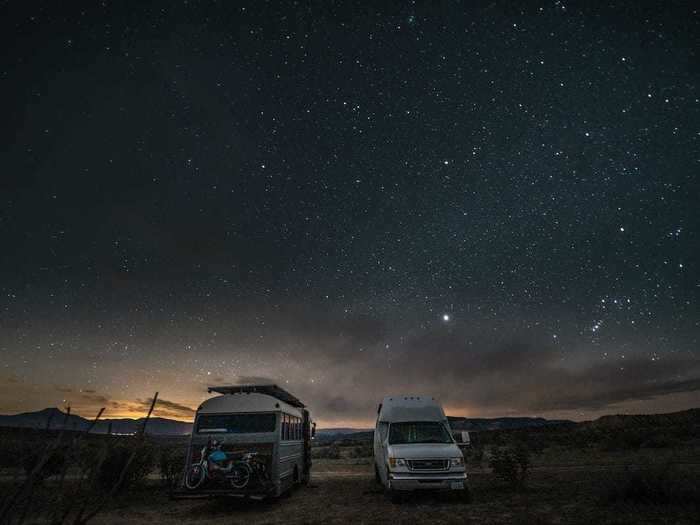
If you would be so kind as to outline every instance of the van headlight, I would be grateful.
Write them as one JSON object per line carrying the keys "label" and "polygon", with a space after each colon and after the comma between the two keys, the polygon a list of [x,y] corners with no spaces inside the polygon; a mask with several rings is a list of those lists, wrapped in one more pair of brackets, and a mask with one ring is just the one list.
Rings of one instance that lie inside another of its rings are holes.
{"label": "van headlight", "polygon": [[450,467],[460,467],[464,466],[464,458],[462,457],[457,457],[455,458],[450,458]]}
{"label": "van headlight", "polygon": [[405,460],[401,458],[396,458],[390,457],[389,460],[389,465],[392,469],[398,466],[401,467],[406,467],[407,465]]}

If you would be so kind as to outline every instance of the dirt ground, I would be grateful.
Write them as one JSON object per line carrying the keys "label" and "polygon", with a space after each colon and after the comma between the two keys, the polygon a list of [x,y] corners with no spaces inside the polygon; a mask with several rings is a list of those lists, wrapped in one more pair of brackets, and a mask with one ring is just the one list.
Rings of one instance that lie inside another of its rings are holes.
{"label": "dirt ground", "polygon": [[[226,524],[354,523],[361,524],[385,523],[400,524],[430,523],[545,524],[571,523],[592,524],[648,524],[655,523],[698,524],[698,509],[696,505],[668,505],[611,503],[605,498],[610,484],[617,483],[627,475],[624,464],[608,458],[604,461],[583,463],[579,461],[533,466],[526,490],[514,491],[497,480],[488,469],[474,468],[470,470],[471,503],[440,494],[416,494],[399,504],[391,503],[374,482],[371,463],[325,460],[316,461],[313,472],[313,482],[276,501],[205,500],[170,501],[164,491],[155,487],[147,487],[96,518],[93,523],[106,525],[147,523],[152,525],[193,523]],[[695,476],[700,473],[700,465],[689,461],[685,467]]]}

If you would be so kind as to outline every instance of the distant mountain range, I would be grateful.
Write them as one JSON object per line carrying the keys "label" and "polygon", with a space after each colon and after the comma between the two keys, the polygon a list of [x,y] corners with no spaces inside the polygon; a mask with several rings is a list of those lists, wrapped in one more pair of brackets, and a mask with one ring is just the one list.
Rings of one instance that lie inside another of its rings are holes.
{"label": "distant mountain range", "polygon": [[[85,418],[72,414],[68,416],[57,408],[48,408],[40,411],[23,413],[14,415],[0,415],[0,427],[33,428],[44,428],[59,429],[64,428],[81,431],[87,430],[93,422]],[[455,430],[470,430],[474,431],[538,427],[573,422],[560,420],[549,420],[541,418],[515,417],[486,419],[482,418],[478,419],[455,417],[449,417],[451,427]],[[192,423],[156,417],[151,417],[146,428],[147,434],[162,435],[185,435],[191,433]],[[143,423],[144,418],[136,419],[101,419],[93,429],[94,433],[131,434],[137,432]],[[340,428],[318,428],[317,435],[322,438],[339,437],[355,434],[365,434],[373,429],[352,428],[342,427]]]}
{"label": "distant mountain range", "polygon": [[336,428],[317,428],[316,434],[320,436],[340,436],[344,435],[357,433],[362,432],[368,432],[373,430],[371,429],[353,428],[340,427]]}
{"label": "distant mountain range", "polygon": [[490,418],[474,418],[456,417],[448,416],[449,423],[452,430],[480,431],[491,430],[505,430],[523,428],[533,428],[557,425],[574,425],[575,423],[569,420],[550,420],[539,417],[512,417]]}
{"label": "distant mountain range", "polygon": [[[48,408],[40,411],[23,413],[14,415],[0,415],[0,427],[33,428],[65,429],[82,431],[87,430],[93,422],[80,416],[72,414],[68,416],[58,408]],[[190,434],[192,427],[192,423],[156,417],[151,417],[146,428],[147,434],[164,435],[181,435]],[[122,418],[124,419],[101,419],[92,431],[96,433],[131,434],[137,432],[143,424],[145,418],[135,419]]]}
{"label": "distant mountain range", "polygon": [[[700,421],[700,408],[675,413],[647,415],[615,415],[605,416],[593,421],[577,423],[567,420],[552,420],[536,417],[470,418],[448,416],[450,425],[453,430],[484,431],[509,430],[551,427],[555,426],[564,427],[570,426],[614,429],[622,427],[636,427],[681,424],[692,424],[697,425]],[[78,415],[68,415],[57,408],[48,408],[43,410],[12,415],[0,415],[0,427],[51,429],[87,430],[93,422]],[[156,435],[187,435],[191,433],[192,423],[156,417],[151,417],[148,422],[146,433]],[[101,419],[93,429],[93,433],[133,434],[138,431],[143,424],[145,418],[135,419],[120,418],[122,419]],[[323,441],[338,439],[365,439],[372,429],[350,428],[319,428],[316,435]]]}

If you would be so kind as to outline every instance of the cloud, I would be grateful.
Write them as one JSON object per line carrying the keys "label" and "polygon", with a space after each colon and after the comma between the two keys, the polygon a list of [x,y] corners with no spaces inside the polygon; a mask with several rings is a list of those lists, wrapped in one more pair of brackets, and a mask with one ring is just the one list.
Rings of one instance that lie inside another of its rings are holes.
{"label": "cloud", "polygon": [[[319,348],[302,347],[290,352],[290,358],[300,364],[285,375],[290,379],[289,389],[312,408],[315,417],[327,420],[372,420],[377,404],[384,395],[411,393],[434,395],[447,406],[493,414],[539,414],[563,411],[591,411],[608,409],[622,403],[679,393],[700,391],[700,360],[688,353],[652,360],[643,342],[627,353],[626,358],[603,358],[600,347],[593,353],[589,347],[553,343],[550,335],[520,328],[521,323],[504,321],[499,323],[465,323],[461,327],[430,326],[424,329],[393,330],[383,339],[360,352],[349,337],[342,337],[330,330],[313,336]],[[275,352],[270,352],[266,369],[274,368]],[[608,353],[615,356],[613,346]]]}
{"label": "cloud", "polygon": [[[186,418],[194,416],[195,410],[189,406],[158,397],[153,413],[154,416],[163,417]],[[146,414],[153,401],[153,397],[150,398],[142,399],[138,399],[136,405],[141,407]]]}
{"label": "cloud", "polygon": [[96,403],[102,407],[104,407],[109,404],[110,400],[107,396],[101,395],[94,393],[82,393],[81,398],[88,401],[92,403]]}
{"label": "cloud", "polygon": [[276,384],[280,381],[273,378],[261,376],[255,376],[244,375],[240,376],[236,376],[234,384],[239,385],[263,385]]}

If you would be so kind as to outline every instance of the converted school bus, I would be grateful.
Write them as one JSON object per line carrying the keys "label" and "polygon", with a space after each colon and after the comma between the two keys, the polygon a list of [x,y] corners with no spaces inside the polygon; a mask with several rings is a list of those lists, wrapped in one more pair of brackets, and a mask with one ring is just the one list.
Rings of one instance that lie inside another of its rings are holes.
{"label": "converted school bus", "polygon": [[243,488],[207,483],[195,491],[188,491],[183,487],[175,493],[174,497],[245,496],[259,498],[269,496],[276,497],[291,489],[297,484],[307,483],[310,479],[311,459],[311,440],[314,426],[305,405],[293,395],[276,385],[210,386],[208,392],[221,394],[204,401],[197,410],[186,458],[185,474],[195,462],[200,461],[202,449],[215,440],[220,443],[222,452],[234,460],[239,459],[248,453],[255,453],[265,466],[266,480],[256,479]]}

